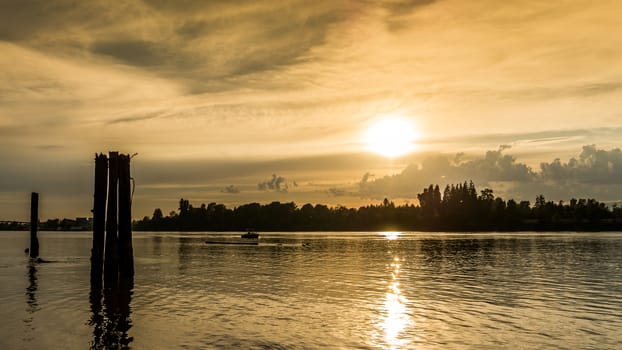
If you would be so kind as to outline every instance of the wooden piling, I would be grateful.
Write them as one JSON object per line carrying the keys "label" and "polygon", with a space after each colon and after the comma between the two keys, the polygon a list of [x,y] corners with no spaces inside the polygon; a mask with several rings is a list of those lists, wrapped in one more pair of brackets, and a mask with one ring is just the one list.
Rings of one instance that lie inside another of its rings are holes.
{"label": "wooden piling", "polygon": [[31,196],[31,206],[30,229],[30,246],[29,253],[30,258],[35,259],[39,256],[39,244],[37,236],[38,224],[38,206],[39,194],[32,191]]}
{"label": "wooden piling", "polygon": [[109,178],[107,211],[106,234],[105,250],[104,273],[104,281],[106,285],[111,284],[116,284],[118,280],[118,267],[119,255],[117,230],[118,228],[117,222],[118,200],[118,193],[117,189],[118,183],[118,152],[109,152]]}
{"label": "wooden piling", "polygon": [[134,276],[133,259],[132,234],[131,227],[131,206],[132,194],[130,172],[130,155],[119,155],[118,165],[119,183],[119,188],[118,192],[119,198],[118,215],[119,225],[118,229],[119,263],[119,274],[121,279],[127,279]]}
{"label": "wooden piling", "polygon": [[102,277],[104,257],[104,247],[106,215],[106,203],[108,175],[108,159],[106,155],[102,154],[96,155],[95,160],[94,201],[93,211],[93,244],[91,254],[91,286],[100,286],[102,281]]}

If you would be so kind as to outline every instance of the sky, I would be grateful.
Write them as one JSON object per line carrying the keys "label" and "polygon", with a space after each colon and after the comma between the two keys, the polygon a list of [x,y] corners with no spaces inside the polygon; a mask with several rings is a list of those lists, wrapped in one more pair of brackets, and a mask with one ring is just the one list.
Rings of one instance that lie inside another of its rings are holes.
{"label": "sky", "polygon": [[[397,203],[417,203],[416,194],[431,183],[441,185],[473,180],[479,189],[491,187],[499,197],[534,201],[538,193],[554,201],[590,197],[612,204],[622,202],[622,20],[622,2],[615,0],[499,1],[495,0],[279,1],[125,0],[55,1],[0,0],[0,220],[28,220],[30,191],[40,192],[40,218],[91,216],[95,153],[113,151],[132,154],[132,175],[136,184],[133,200],[133,218],[149,217],[157,206],[166,213],[177,209],[180,197],[194,204],[217,202],[232,207],[245,203],[294,202],[354,207],[378,203],[385,197]],[[377,122],[389,119],[405,120],[414,135],[406,154],[390,157],[371,152],[365,137]]]}

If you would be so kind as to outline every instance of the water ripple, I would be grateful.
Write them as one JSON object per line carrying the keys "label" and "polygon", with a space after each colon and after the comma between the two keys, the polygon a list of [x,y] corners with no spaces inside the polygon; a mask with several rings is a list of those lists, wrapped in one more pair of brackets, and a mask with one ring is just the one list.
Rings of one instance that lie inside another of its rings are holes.
{"label": "water ripple", "polygon": [[[265,234],[263,246],[205,246],[203,234],[170,234],[136,233],[134,241],[136,277],[131,297],[119,318],[108,318],[117,323],[124,341],[134,348],[168,349],[238,348],[255,349],[479,349],[519,348],[528,349],[620,349],[622,344],[622,235],[618,234],[559,234],[543,235],[523,233],[514,235],[391,233],[340,233]],[[29,269],[22,254],[23,239],[2,239],[0,246],[5,255],[0,258],[0,348],[58,348],[81,349],[96,343],[99,335],[113,325],[102,322],[117,305],[89,303],[89,236],[59,233],[53,238],[42,236],[41,245],[56,262]]]}

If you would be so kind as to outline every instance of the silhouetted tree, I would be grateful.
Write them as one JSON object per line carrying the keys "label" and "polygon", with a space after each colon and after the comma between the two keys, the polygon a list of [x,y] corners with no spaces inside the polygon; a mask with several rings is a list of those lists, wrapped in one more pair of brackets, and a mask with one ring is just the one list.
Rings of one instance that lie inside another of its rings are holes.
{"label": "silhouetted tree", "polygon": [[[268,204],[250,203],[231,209],[222,204],[212,203],[195,208],[183,197],[179,202],[179,212],[172,211],[164,217],[160,208],[155,209],[151,218],[146,217],[134,223],[135,230],[245,230],[250,228],[261,230],[437,230],[464,231],[487,230],[575,230],[622,229],[622,209],[615,206],[610,211],[605,204],[592,199],[571,199],[569,203],[546,201],[543,195],[537,196],[533,208],[528,200],[517,203],[513,198],[507,201],[495,196],[492,189],[484,188],[478,197],[473,181],[446,185],[442,193],[438,185],[430,185],[417,195],[419,206],[409,204],[398,206],[387,198],[376,205],[361,206],[357,209],[341,206],[331,207],[321,204],[306,204],[299,208],[292,202],[285,203],[273,202]],[[44,225],[63,228],[73,222],[66,219],[62,221],[47,221]]]}

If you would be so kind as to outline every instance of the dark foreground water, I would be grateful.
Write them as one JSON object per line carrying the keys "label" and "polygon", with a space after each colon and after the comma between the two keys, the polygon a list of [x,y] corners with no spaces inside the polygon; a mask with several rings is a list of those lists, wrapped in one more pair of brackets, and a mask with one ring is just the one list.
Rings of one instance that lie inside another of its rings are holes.
{"label": "dark foreground water", "polygon": [[23,251],[28,245],[28,232],[0,232],[0,349],[74,349],[127,347],[138,349],[548,349],[622,349],[622,233],[510,234],[340,233],[265,233],[259,246],[205,245],[203,240],[215,234],[191,233],[134,233],[135,275],[133,290],[116,289],[105,293],[90,288],[89,279],[91,238],[89,233],[40,232],[41,255],[51,263],[30,265]]}

